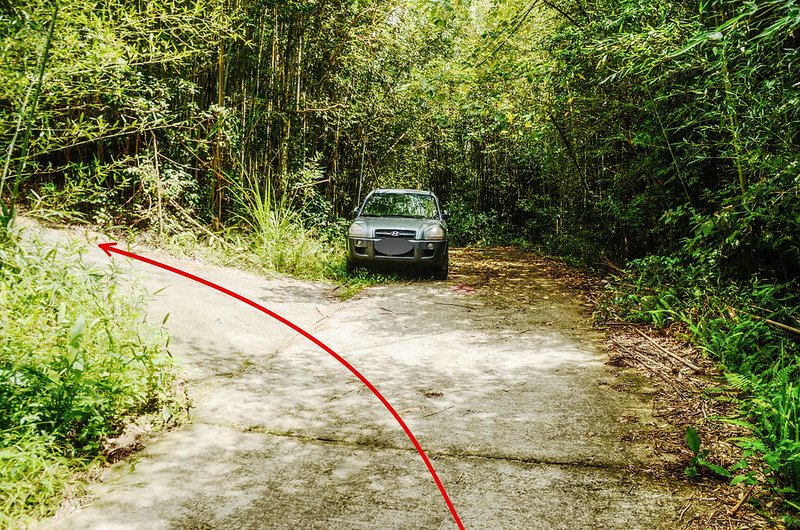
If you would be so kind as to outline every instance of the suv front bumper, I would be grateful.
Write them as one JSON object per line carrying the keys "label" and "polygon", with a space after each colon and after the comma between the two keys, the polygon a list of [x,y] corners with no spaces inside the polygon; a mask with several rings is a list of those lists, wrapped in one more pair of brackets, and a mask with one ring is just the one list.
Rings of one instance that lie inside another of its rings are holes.
{"label": "suv front bumper", "polygon": [[356,238],[348,237],[348,262],[354,266],[368,266],[372,264],[377,264],[402,266],[406,264],[410,266],[434,266],[442,263],[447,259],[448,245],[447,240],[408,240],[411,246],[410,251],[397,255],[389,255],[376,250],[375,244],[380,238]]}

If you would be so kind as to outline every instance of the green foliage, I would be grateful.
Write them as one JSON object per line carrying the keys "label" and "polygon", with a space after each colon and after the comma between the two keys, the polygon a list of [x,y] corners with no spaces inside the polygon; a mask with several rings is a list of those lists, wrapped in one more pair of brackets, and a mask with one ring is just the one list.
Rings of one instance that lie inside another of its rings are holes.
{"label": "green foliage", "polygon": [[[692,3],[631,1],[620,3],[597,2],[595,14],[586,24],[567,25],[554,39],[563,67],[551,79],[563,96],[556,102],[566,116],[561,127],[566,131],[581,130],[573,148],[582,165],[598,172],[589,183],[589,192],[601,200],[606,193],[628,205],[643,197],[638,209],[646,221],[638,226],[629,215],[617,214],[627,250],[623,255],[639,255],[648,251],[668,251],[684,244],[683,236],[691,230],[690,250],[695,260],[714,260],[726,275],[744,277],[759,270],[786,281],[798,273],[796,212],[798,152],[786,141],[800,133],[800,121],[793,103],[800,95],[790,73],[798,52],[793,39],[793,2],[767,2],[759,5],[725,1],[705,2],[700,9]],[[661,213],[682,210],[690,215],[664,228],[658,221]],[[603,231],[615,225],[603,223]]]}
{"label": "green foliage", "polygon": [[[712,260],[698,264],[691,255],[677,256],[652,256],[631,262],[628,271],[613,284],[608,297],[607,314],[659,326],[678,325],[687,330],[692,341],[720,364],[727,374],[729,384],[742,393],[741,412],[748,420],[746,425],[757,438],[742,441],[746,451],[742,467],[750,457],[759,457],[768,469],[768,480],[791,500],[800,493],[800,435],[798,420],[800,416],[800,392],[796,383],[800,378],[800,345],[794,335],[766,321],[796,324],[800,315],[800,305],[794,284],[781,285],[757,279],[732,283],[723,279],[722,269]],[[735,476],[735,483],[754,480],[752,471]]]}
{"label": "green foliage", "polygon": [[75,482],[74,475],[76,466],[74,461],[62,455],[63,449],[46,437],[34,433],[19,434],[10,441],[8,436],[4,436],[4,444],[0,451],[0,524],[5,528],[23,527],[28,523],[52,514],[66,486]]}
{"label": "green foliage", "polygon": [[[166,337],[161,330],[147,325],[144,318],[142,299],[122,286],[113,275],[102,274],[83,262],[76,249],[49,246],[36,242],[22,246],[11,239],[0,245],[0,335],[0,437],[3,446],[0,473],[3,479],[2,517],[9,522],[28,513],[42,514],[52,510],[71,474],[100,455],[104,440],[118,433],[130,418],[147,413],[178,413],[182,406],[173,394],[174,373],[171,360],[165,350]],[[11,478],[30,481],[16,484]]]}
{"label": "green foliage", "polygon": [[[219,3],[189,2],[178,7],[172,2],[151,1],[142,6],[112,0],[99,9],[94,3],[76,0],[61,3],[39,105],[27,104],[38,50],[49,38],[42,24],[52,12],[52,1],[23,0],[7,15],[11,23],[0,36],[4,40],[0,60],[0,111],[0,147],[10,155],[7,160],[26,170],[18,175],[27,189],[38,190],[44,206],[61,207],[107,224],[136,221],[148,225],[151,219],[161,220],[162,210],[191,207],[180,198],[162,196],[147,177],[155,173],[164,189],[170,189],[170,172],[193,170],[195,183],[198,172],[193,163],[208,150],[208,128],[215,126],[217,117],[191,100],[198,90],[196,82],[174,75],[182,68],[190,68],[222,39],[237,39],[236,27]],[[16,130],[23,117],[33,125],[29,147],[15,149]],[[138,171],[148,165],[155,168],[154,172]],[[136,216],[143,207],[148,214]]]}
{"label": "green foliage", "polygon": [[760,456],[771,472],[771,480],[775,486],[780,486],[784,495],[797,499],[800,489],[800,389],[796,382],[800,373],[800,359],[794,359],[791,365],[774,368],[759,378],[753,378],[753,399],[744,404],[744,410],[753,420],[753,431],[761,438],[743,440],[742,445],[751,454]]}
{"label": "green foliage", "polygon": [[689,477],[697,477],[700,467],[705,468],[722,477],[730,477],[731,473],[723,467],[712,463],[706,460],[709,453],[708,449],[701,449],[701,441],[697,432],[692,426],[688,426],[685,431],[685,436],[687,444],[693,454],[685,470],[685,474]]}
{"label": "green foliage", "polygon": [[500,244],[510,241],[508,228],[497,212],[493,211],[486,212],[476,211],[463,201],[455,200],[447,204],[445,208],[451,216],[447,221],[451,241],[453,245],[465,245],[472,244],[487,245]]}

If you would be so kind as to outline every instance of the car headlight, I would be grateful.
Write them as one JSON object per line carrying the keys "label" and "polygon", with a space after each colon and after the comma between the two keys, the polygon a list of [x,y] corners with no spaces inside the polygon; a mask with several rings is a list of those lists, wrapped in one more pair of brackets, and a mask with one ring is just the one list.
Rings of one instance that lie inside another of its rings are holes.
{"label": "car headlight", "polygon": [[364,238],[368,237],[368,232],[366,226],[362,224],[358,223],[353,223],[350,227],[348,233],[350,238]]}
{"label": "car headlight", "polygon": [[436,225],[425,230],[424,234],[424,238],[430,240],[443,240],[445,237],[445,232],[442,226]]}

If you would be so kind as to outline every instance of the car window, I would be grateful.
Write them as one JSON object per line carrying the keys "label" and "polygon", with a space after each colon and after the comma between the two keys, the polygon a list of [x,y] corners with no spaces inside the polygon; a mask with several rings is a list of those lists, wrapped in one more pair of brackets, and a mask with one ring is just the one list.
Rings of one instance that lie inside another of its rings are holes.
{"label": "car window", "polygon": [[402,194],[392,193],[390,194],[375,194],[370,197],[365,204],[361,212],[362,216],[430,218],[437,218],[438,216],[435,202],[432,196],[419,194]]}

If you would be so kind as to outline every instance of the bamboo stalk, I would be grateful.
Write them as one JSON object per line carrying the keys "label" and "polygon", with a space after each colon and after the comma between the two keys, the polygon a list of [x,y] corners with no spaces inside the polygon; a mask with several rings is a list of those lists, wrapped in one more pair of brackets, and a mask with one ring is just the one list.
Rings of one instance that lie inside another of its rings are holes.
{"label": "bamboo stalk", "polygon": [[159,238],[163,237],[163,220],[162,197],[162,188],[159,158],[159,154],[156,136],[154,132],[152,135],[154,152],[154,167],[156,179],[157,193],[157,206],[158,216]]}
{"label": "bamboo stalk", "polygon": [[[1,202],[3,212],[3,224],[8,227],[12,223],[16,213],[16,203],[19,193],[19,187],[26,164],[34,114],[41,91],[42,83],[51,45],[59,8],[58,2],[55,2],[53,14],[49,25],[44,49],[39,61],[38,76],[31,102],[31,109],[25,118],[27,122],[20,155],[20,160],[15,177],[10,203],[8,208]],[[12,141],[0,184],[0,197],[6,179],[13,148],[13,139]],[[25,104],[18,122],[17,131],[14,136],[15,140],[25,112]],[[26,103],[29,93],[26,96]]]}
{"label": "bamboo stalk", "polygon": [[772,320],[768,318],[760,317],[756,315],[749,314],[750,317],[760,320],[768,324],[779,328],[797,335],[800,335],[800,329],[791,326]]}

